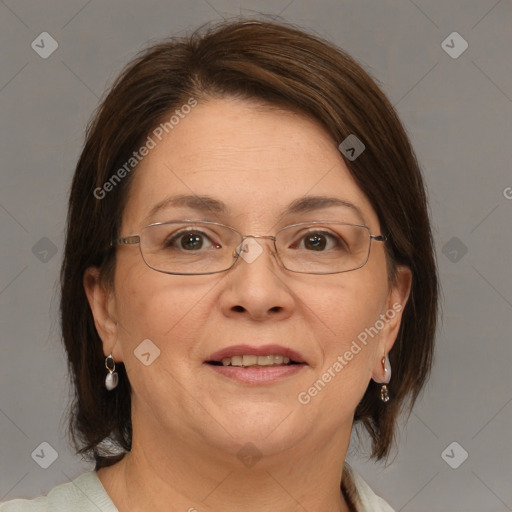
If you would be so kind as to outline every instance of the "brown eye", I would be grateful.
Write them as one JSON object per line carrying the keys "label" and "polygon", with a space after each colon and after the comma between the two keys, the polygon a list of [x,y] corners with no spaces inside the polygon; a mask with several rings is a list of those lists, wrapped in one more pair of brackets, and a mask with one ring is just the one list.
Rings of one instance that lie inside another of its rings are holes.
{"label": "brown eye", "polygon": [[202,248],[203,244],[203,240],[201,235],[197,233],[189,233],[181,237],[181,241],[180,244],[183,249],[188,250],[197,250]]}
{"label": "brown eye", "polygon": [[327,244],[325,236],[318,234],[313,234],[306,237],[305,236],[305,240],[304,244],[307,249],[318,251],[319,250],[324,250]]}
{"label": "brown eye", "polygon": [[311,231],[303,235],[293,244],[292,248],[305,250],[309,252],[325,252],[334,250],[337,251],[344,251],[347,249],[347,245],[344,239],[334,233],[325,231]]}
{"label": "brown eye", "polygon": [[212,242],[211,238],[203,232],[195,230],[181,230],[168,236],[162,245],[163,248],[180,250],[188,252],[198,251],[202,249],[215,248],[219,248],[220,245]]}

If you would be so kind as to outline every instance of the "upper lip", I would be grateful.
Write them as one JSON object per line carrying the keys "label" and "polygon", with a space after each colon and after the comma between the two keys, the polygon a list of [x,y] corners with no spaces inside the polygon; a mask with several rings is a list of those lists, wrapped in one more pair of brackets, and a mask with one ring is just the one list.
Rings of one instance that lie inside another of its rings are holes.
{"label": "upper lip", "polygon": [[302,355],[296,351],[290,348],[274,344],[268,344],[266,345],[253,346],[251,345],[233,345],[217,351],[213,353],[207,358],[206,362],[220,362],[225,358],[229,358],[234,356],[253,355],[259,356],[272,355],[287,357],[292,361],[298,363],[306,363]]}

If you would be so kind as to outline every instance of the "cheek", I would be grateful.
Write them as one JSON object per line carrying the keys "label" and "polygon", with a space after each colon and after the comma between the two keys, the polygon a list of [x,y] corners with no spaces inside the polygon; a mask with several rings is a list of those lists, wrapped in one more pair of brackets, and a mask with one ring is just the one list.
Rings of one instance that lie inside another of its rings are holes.
{"label": "cheek", "polygon": [[[350,294],[347,289],[344,294],[332,292],[325,295],[324,310],[318,309],[318,325],[329,326],[319,331],[320,335],[316,337],[316,343],[322,355],[317,362],[306,385],[297,394],[297,401],[306,407],[304,413],[313,419],[320,415],[329,417],[329,425],[336,426],[351,419],[354,411],[365,393],[372,374],[371,362],[377,345],[378,335],[369,335],[367,329],[371,328],[379,318],[380,310],[375,299],[370,303],[366,294]],[[331,305],[335,299],[336,309]]]}
{"label": "cheek", "polygon": [[355,406],[364,393],[372,372],[371,364],[378,342],[380,330],[375,328],[380,316],[387,293],[387,283],[369,273],[366,277],[363,272],[358,276],[345,274],[338,284],[319,287],[323,292],[317,294],[315,301],[308,301],[307,305],[314,314],[310,317],[315,319],[317,326],[315,330],[316,343],[322,355],[313,369],[314,377],[311,381],[314,388],[310,391],[323,395],[319,401],[338,402],[341,396]]}
{"label": "cheek", "polygon": [[309,301],[309,305],[329,334],[328,338],[330,346],[342,348],[367,328],[373,326],[378,319],[386,300],[387,294],[387,285],[383,279],[373,278],[370,274],[364,277],[364,272],[359,271],[360,275],[352,274],[346,274],[339,278],[337,283],[324,284],[319,286],[314,301]]}
{"label": "cheek", "polygon": [[[120,341],[123,346],[123,355],[126,349],[131,352],[145,339],[150,339],[160,350],[166,358],[190,349],[192,340],[201,324],[208,315],[207,295],[213,284],[209,286],[189,278],[186,282],[184,277],[161,274],[149,269],[143,269],[136,272],[120,273],[116,291],[116,298],[118,305],[118,316],[121,326]],[[165,350],[172,345],[172,350]]]}

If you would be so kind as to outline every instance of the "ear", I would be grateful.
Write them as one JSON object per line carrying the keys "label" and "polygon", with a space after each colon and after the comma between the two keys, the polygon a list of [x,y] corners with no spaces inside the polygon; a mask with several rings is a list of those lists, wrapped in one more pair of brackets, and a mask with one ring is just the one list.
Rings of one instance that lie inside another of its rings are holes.
{"label": "ear", "polygon": [[384,310],[381,314],[381,320],[385,324],[379,334],[377,349],[373,366],[372,378],[377,382],[381,381],[384,375],[384,371],[382,363],[382,358],[389,353],[395,342],[400,328],[403,313],[410,294],[412,283],[412,273],[408,266],[398,266],[396,270],[395,280],[390,287],[388,295],[384,305]]}
{"label": "ear", "polygon": [[114,291],[105,285],[100,278],[100,273],[98,267],[88,267],[84,274],[83,283],[85,291],[94,319],[96,329],[103,343],[103,351],[106,356],[112,353],[115,361],[122,361],[122,354],[120,345],[118,341],[119,326],[118,325],[116,304]]}

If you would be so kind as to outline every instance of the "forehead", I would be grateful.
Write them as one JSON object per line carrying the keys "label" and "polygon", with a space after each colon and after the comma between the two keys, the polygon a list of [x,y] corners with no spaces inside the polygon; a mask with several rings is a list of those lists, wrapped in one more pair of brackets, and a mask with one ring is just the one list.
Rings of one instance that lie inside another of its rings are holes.
{"label": "forehead", "polygon": [[[305,116],[249,101],[222,99],[199,104],[165,135],[143,159],[136,169],[123,219],[123,225],[138,229],[147,223],[167,220],[164,214],[172,208],[176,212],[176,203],[167,199],[176,196],[208,196],[224,204],[224,211],[211,212],[215,220],[235,222],[242,219],[254,226],[275,223],[287,208],[305,196],[319,196],[335,198],[354,205],[359,209],[365,221],[375,225],[376,217],[370,204],[353,179],[338,150],[335,142],[319,124]],[[343,211],[355,221],[354,212],[345,207]],[[160,204],[159,217],[151,214]],[[184,202],[179,208],[185,213],[187,207]],[[333,206],[329,206],[340,211],[341,205]]]}

